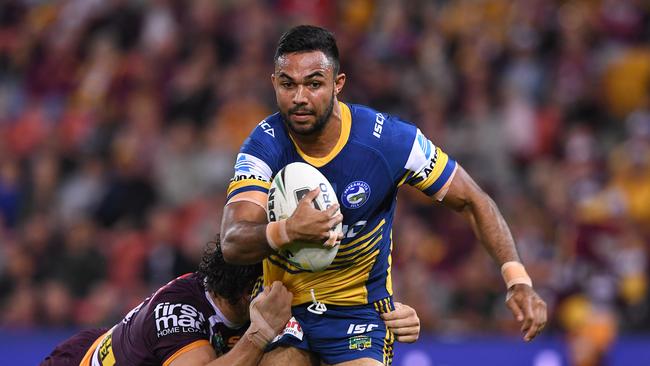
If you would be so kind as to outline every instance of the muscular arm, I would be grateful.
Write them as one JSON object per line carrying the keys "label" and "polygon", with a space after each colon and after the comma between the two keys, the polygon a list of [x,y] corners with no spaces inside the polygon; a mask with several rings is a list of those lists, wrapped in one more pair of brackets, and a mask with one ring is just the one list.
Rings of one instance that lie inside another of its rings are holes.
{"label": "muscular arm", "polygon": [[505,220],[494,202],[475,182],[459,164],[457,171],[443,200],[443,204],[464,215],[470,223],[477,237],[499,266],[508,261],[519,261],[513,238]]}
{"label": "muscular arm", "polygon": [[250,306],[250,318],[251,324],[247,330],[232,349],[224,355],[218,358],[212,347],[208,344],[197,347],[181,354],[170,362],[168,366],[253,366],[258,364],[264,353],[264,349],[285,325],[291,316],[291,307],[292,295],[279,281],[275,281],[270,287],[266,287],[252,302]]}
{"label": "muscular arm", "polygon": [[244,335],[228,353],[218,358],[210,345],[205,345],[184,353],[172,361],[168,366],[253,366],[258,364],[264,353],[265,352],[254,344]]}
{"label": "muscular arm", "polygon": [[[273,249],[269,246],[266,235],[267,222],[266,211],[260,205],[247,201],[238,201],[227,204],[224,210],[221,229],[221,243],[224,257],[227,262],[238,264],[249,264],[256,263],[273,253]],[[343,220],[342,214],[338,213],[339,205],[335,204],[322,211],[313,208],[313,201],[321,191],[318,189],[314,189],[304,196],[299,202],[295,211],[286,221],[286,234],[290,241],[296,240],[314,242],[322,242],[329,238],[329,231]],[[338,241],[344,237],[339,233]]]}
{"label": "muscular arm", "polygon": [[221,226],[221,245],[224,257],[227,262],[239,264],[250,264],[257,263],[273,252],[266,239],[266,231],[267,219],[265,210],[258,205],[247,201],[232,202],[225,206]]}
{"label": "muscular arm", "polygon": [[[450,185],[448,192],[443,200],[443,204],[454,209],[467,217],[471,224],[477,237],[495,260],[500,266],[507,262],[515,261],[519,263],[519,259],[511,232],[493,200],[485,193],[484,193],[462,167],[458,166],[458,170]],[[524,340],[529,341],[536,337],[546,324],[547,317],[546,304],[531,287],[525,284],[514,284],[507,289],[506,304],[521,325],[521,330],[524,335]]]}

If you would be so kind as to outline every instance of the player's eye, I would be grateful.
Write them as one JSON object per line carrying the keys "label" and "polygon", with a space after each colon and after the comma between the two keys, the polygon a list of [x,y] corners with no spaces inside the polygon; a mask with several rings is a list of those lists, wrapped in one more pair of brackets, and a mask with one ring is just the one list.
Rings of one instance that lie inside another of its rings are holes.
{"label": "player's eye", "polygon": [[314,89],[316,89],[320,87],[321,85],[321,83],[316,81],[313,81],[309,83],[309,86]]}
{"label": "player's eye", "polygon": [[286,89],[293,87],[293,83],[292,82],[284,81],[286,82],[281,82],[281,84],[280,85],[284,88],[288,88]]}

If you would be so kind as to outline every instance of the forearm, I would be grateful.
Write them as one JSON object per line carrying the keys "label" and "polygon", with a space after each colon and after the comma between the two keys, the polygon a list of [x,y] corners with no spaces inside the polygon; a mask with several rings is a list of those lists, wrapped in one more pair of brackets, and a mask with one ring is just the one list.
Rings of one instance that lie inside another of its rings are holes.
{"label": "forearm", "polygon": [[264,353],[262,348],[252,342],[247,332],[228,353],[210,362],[205,366],[251,366],[258,365]]}
{"label": "forearm", "polygon": [[257,263],[272,253],[273,251],[268,244],[266,237],[266,224],[262,224],[253,222],[238,222],[231,225],[226,229],[222,231],[222,236],[221,240],[224,257],[227,262],[238,264],[250,264]]}
{"label": "forearm", "polygon": [[267,241],[266,232],[267,223],[266,212],[260,206],[247,202],[236,202],[225,205],[221,228],[221,244],[224,257],[227,262],[237,264],[251,264],[259,262],[273,252]]}
{"label": "forearm", "polygon": [[467,204],[464,208],[462,212],[469,220],[478,239],[497,263],[500,266],[509,261],[520,261],[512,235],[506,222],[494,201],[487,194],[482,194],[481,196]]}

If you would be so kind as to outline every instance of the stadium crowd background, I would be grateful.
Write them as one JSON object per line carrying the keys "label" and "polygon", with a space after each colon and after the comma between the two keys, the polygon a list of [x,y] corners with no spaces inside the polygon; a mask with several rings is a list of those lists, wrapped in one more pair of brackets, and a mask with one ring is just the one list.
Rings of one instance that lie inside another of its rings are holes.
{"label": "stadium crowd background", "polygon": [[[326,26],[336,33],[347,78],[342,101],[365,104],[409,120],[465,167],[493,197],[505,214],[536,287],[550,306],[549,333],[563,333],[574,339],[575,351],[607,349],[617,334],[650,330],[650,3],[642,0],[546,1],[542,0],[376,1],[271,0],[265,1],[158,0],[144,1],[106,0],[5,0],[0,3],[0,328],[83,327],[113,323],[156,288],[177,275],[194,269],[204,245],[218,232],[227,184],[239,145],[260,119],[276,110],[270,79],[275,42],[290,25],[308,23]],[[424,330],[441,334],[519,333],[503,302],[504,286],[496,267],[475,240],[468,224],[458,215],[433,206],[418,192],[406,189],[401,193],[395,223],[393,273],[396,298],[417,308]]]}

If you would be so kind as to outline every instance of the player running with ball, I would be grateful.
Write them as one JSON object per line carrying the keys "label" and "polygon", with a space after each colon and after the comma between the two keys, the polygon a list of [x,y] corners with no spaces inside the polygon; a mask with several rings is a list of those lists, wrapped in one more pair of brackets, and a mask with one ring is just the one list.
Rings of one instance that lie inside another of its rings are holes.
{"label": "player running with ball", "polygon": [[[346,75],[339,72],[339,57],[335,39],[328,30],[312,26],[298,26],[282,35],[276,51],[274,72],[271,77],[279,111],[259,123],[241,148],[235,167],[235,175],[230,185],[221,228],[225,260],[239,264],[255,263],[263,259],[264,286],[280,281],[293,293],[292,314],[300,326],[289,327],[262,360],[261,365],[311,365],[318,358],[325,365],[367,365],[390,364],[392,359],[393,334],[383,324],[381,314],[393,309],[391,275],[392,226],[397,190],[403,184],[412,185],[437,202],[462,213],[471,224],[478,238],[502,270],[507,289],[506,303],[522,326],[525,341],[532,340],[546,324],[546,305],[533,289],[531,281],[519,259],[511,233],[494,202],[477,185],[464,169],[421,133],[417,127],[399,119],[364,106],[342,103],[337,98],[345,83]],[[293,215],[285,220],[268,223],[265,208],[270,179],[285,165],[296,161],[308,163],[320,170],[333,186],[341,203],[341,214],[336,214],[338,206],[320,212],[310,204],[319,191],[312,191],[302,199]],[[275,250],[297,240],[330,243],[340,240],[340,247],[332,265],[322,272],[308,272],[294,266]],[[343,235],[338,237],[329,229],[343,221]]]}

